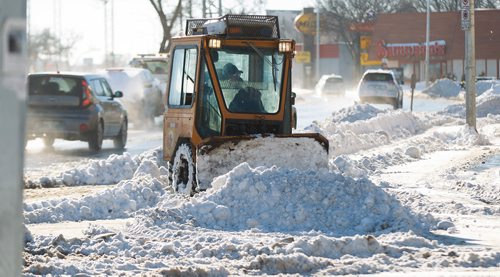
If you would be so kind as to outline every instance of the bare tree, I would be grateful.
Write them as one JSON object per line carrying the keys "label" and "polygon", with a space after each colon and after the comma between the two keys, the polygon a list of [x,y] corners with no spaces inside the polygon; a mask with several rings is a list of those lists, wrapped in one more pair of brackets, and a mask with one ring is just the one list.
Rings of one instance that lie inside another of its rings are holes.
{"label": "bare tree", "polygon": [[[167,0],[149,0],[159,17],[163,30],[163,35],[159,51],[161,53],[169,52],[170,46],[170,42],[177,23],[183,26],[182,20],[186,18],[201,17],[216,17],[220,13],[224,14],[228,13],[239,14],[252,14],[261,13],[263,10],[265,0],[235,0],[231,6],[222,6],[222,1],[218,0],[193,0],[185,1],[185,6],[183,7],[181,0],[178,0],[177,5],[172,9],[167,8]],[[201,9],[201,14],[195,14],[195,11],[200,11],[195,7],[201,7],[205,7]]]}
{"label": "bare tree", "polygon": [[30,62],[31,63],[30,67],[34,66],[33,62],[40,62],[44,66],[49,63],[62,62],[57,66],[63,66],[63,64],[69,65],[69,54],[71,50],[80,38],[76,36],[72,36],[64,41],[64,42],[54,34],[48,29],[44,29],[38,33],[31,33],[29,39],[28,50],[28,54]]}
{"label": "bare tree", "polygon": [[169,52],[170,46],[170,41],[172,37],[172,33],[175,22],[180,15],[182,11],[182,7],[181,0],[179,0],[173,11],[167,15],[167,11],[164,8],[164,1],[160,0],[150,0],[150,2],[159,16],[160,22],[162,26],[163,31],[163,35],[159,50],[160,53],[164,53]]}
{"label": "bare tree", "polygon": [[226,5],[222,6],[222,0],[201,0],[202,4],[201,6],[205,8],[204,16],[209,17],[214,17],[219,15],[219,12],[221,15],[228,14],[260,14],[264,9],[265,0],[238,0],[232,1],[230,5]]}
{"label": "bare tree", "polygon": [[[430,0],[430,10],[434,12],[456,11],[461,9],[461,0]],[[475,8],[500,8],[500,0],[475,0]],[[427,6],[427,0],[416,0],[415,3],[415,7],[420,11],[425,11]]]}

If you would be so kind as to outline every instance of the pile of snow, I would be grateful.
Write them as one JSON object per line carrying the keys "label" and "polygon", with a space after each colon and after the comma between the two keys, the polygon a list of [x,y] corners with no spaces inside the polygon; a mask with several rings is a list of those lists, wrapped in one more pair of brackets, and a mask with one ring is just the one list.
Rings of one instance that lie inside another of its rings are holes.
{"label": "pile of snow", "polygon": [[214,178],[224,174],[228,172],[240,164],[245,162],[254,167],[261,166],[270,167],[274,166],[298,169],[303,170],[317,170],[326,169],[328,165],[328,156],[324,146],[314,139],[307,137],[302,137],[289,137],[281,138],[272,136],[268,137],[257,136],[252,139],[232,141],[221,143],[205,155],[201,154],[197,156],[197,176],[201,189],[207,189]]}
{"label": "pile of snow", "polygon": [[497,84],[477,98],[477,117],[485,117],[489,114],[496,115],[500,114],[500,84]]}
{"label": "pile of snow", "polygon": [[441,79],[437,80],[428,87],[422,90],[422,93],[424,93],[434,97],[443,97],[445,98],[456,97],[460,94],[461,88],[455,81],[445,78],[446,79]]}
{"label": "pile of snow", "polygon": [[[142,161],[134,173],[132,179],[122,181],[114,188],[105,190],[96,194],[76,199],[67,198],[47,200],[24,204],[24,215],[26,223],[52,222],[90,220],[117,218],[129,217],[137,210],[155,206],[163,195],[168,184],[165,166],[158,167],[156,160],[149,154],[143,156]],[[114,166],[122,164],[118,161]]]}
{"label": "pile of snow", "polygon": [[354,122],[360,120],[366,120],[374,117],[378,114],[382,112],[382,111],[369,104],[363,104],[361,105],[355,105],[347,107],[332,113],[332,119],[331,117],[332,122]]}
{"label": "pile of snow", "polygon": [[379,112],[376,116],[366,120],[360,120],[353,122],[343,122],[339,123],[331,120],[327,120],[321,123],[315,123],[305,129],[309,131],[322,133],[330,142],[330,157],[334,157],[343,154],[351,154],[361,150],[368,149],[377,146],[389,144],[394,140],[404,138],[426,130],[428,125],[410,112],[388,110],[385,112]]}
{"label": "pile of snow", "polygon": [[[496,115],[500,114],[500,84],[493,86],[489,89],[476,98],[476,113],[477,117],[486,117],[490,114],[491,115]],[[465,104],[457,104],[455,105],[451,105],[446,108],[438,114],[445,114],[464,118],[466,114]]]}
{"label": "pile of snow", "polygon": [[476,95],[478,96],[491,89],[495,86],[500,84],[498,81],[492,80],[487,80],[483,81],[477,81],[476,84]]}
{"label": "pile of snow", "polygon": [[295,231],[319,231],[330,234],[343,235],[365,234],[380,231],[410,230],[423,231],[423,225],[418,218],[400,204],[397,200],[375,185],[367,179],[356,180],[335,173],[293,170],[278,168],[251,168],[247,163],[243,163],[214,181],[210,190],[175,208],[167,204],[163,207],[165,210],[174,209],[177,218],[183,221],[188,221],[200,227],[233,231],[238,231],[256,228],[262,231],[290,232]]}
{"label": "pile of snow", "polygon": [[161,146],[157,148],[132,157],[128,151],[121,155],[113,154],[104,160],[93,160],[80,166],[77,168],[65,171],[53,177],[49,176],[42,177],[38,180],[26,180],[26,186],[33,187],[39,186],[44,187],[65,186],[88,185],[102,185],[115,184],[122,180],[126,180],[132,178],[137,169],[143,160],[152,160],[158,165],[164,165]]}

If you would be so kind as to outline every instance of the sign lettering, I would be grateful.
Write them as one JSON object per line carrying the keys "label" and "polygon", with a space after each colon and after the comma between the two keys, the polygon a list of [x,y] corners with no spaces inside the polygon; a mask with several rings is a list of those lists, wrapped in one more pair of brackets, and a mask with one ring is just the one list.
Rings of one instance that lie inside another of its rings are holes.
{"label": "sign lettering", "polygon": [[[424,43],[411,43],[387,44],[382,40],[377,43],[377,55],[379,58],[388,57],[406,57],[421,56],[425,56],[426,47]],[[434,56],[441,56],[445,55],[446,45],[445,40],[435,41],[429,42],[429,55]]]}

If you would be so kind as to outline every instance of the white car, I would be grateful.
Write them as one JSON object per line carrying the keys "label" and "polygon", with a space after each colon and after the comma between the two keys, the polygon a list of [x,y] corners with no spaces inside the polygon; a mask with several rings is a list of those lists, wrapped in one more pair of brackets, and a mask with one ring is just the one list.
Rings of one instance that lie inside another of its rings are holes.
{"label": "white car", "polygon": [[166,84],[168,80],[168,54],[160,53],[154,54],[140,54],[133,58],[129,63],[130,67],[149,69],[153,75],[160,83],[160,87],[162,88],[162,92],[165,93],[166,88]]}
{"label": "white car", "polygon": [[401,87],[398,83],[393,72],[390,70],[385,70],[379,69],[377,70],[367,70],[363,75],[358,85],[357,91],[361,103],[388,104],[392,105],[396,109],[402,108],[403,104],[403,91]]}
{"label": "white car", "polygon": [[318,82],[315,87],[315,91],[319,94],[326,95],[345,96],[345,87],[344,82],[342,76],[334,74],[330,74],[332,75],[323,75]]}
{"label": "white car", "polygon": [[147,124],[154,123],[154,117],[162,115],[164,111],[164,105],[163,96],[160,85],[149,70],[139,68],[125,67],[123,68],[111,68],[99,73],[101,73],[106,78],[113,90],[118,90],[123,92],[122,102],[128,111],[131,121],[139,122],[143,121]]}

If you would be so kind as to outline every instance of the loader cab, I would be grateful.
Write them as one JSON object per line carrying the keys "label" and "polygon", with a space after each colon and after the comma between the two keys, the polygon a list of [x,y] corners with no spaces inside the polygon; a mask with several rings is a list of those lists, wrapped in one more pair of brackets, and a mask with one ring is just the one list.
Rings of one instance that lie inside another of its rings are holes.
{"label": "loader cab", "polygon": [[295,43],[291,40],[280,40],[277,16],[267,16],[228,15],[214,20],[202,19],[187,20],[186,36],[173,38],[171,47],[169,81],[167,85],[166,110],[164,118],[164,158],[170,161],[179,143],[189,142],[194,148],[208,138],[219,136],[237,136],[259,134],[274,134],[281,135],[292,134],[293,98],[291,90],[291,63]]}

